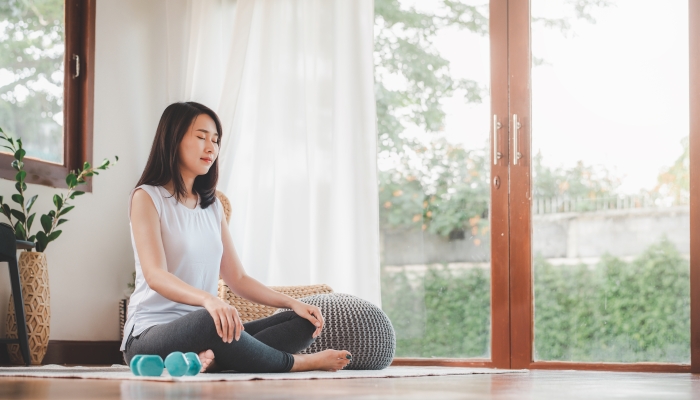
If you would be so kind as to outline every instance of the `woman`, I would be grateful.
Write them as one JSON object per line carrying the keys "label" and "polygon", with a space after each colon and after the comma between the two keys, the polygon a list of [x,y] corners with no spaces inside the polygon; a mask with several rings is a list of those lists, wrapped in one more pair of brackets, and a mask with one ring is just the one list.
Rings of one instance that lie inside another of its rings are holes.
{"label": "woman", "polygon": [[[215,196],[218,175],[217,158],[220,147],[222,132],[220,121],[212,110],[198,103],[188,102],[169,105],[161,117],[146,167],[135,189],[131,192],[129,210],[136,268],[136,288],[131,296],[121,349],[128,363],[135,354],[157,354],[164,358],[173,351],[197,352],[202,363],[202,372],[220,370],[235,370],[241,372],[276,372],[343,369],[351,360],[350,352],[331,350],[309,355],[294,354],[309,346],[322,330],[324,322],[320,309],[271,290],[246,274],[236,253],[221,204]],[[235,293],[256,303],[293,310],[243,324],[235,308],[218,298],[217,291],[219,274]]]}

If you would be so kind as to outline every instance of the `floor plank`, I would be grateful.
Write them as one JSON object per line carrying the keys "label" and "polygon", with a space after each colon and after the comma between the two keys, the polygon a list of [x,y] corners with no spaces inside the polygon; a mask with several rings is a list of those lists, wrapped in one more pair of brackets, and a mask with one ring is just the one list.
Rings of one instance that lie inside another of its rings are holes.
{"label": "floor plank", "polygon": [[700,399],[700,375],[684,374],[593,372],[586,371],[533,371],[524,374],[452,376],[434,377],[290,381],[250,381],[246,382],[174,383],[68,379],[0,378],[0,399],[121,399],[251,399],[288,399],[292,398],[315,399],[344,399],[349,398],[372,399],[547,399]]}

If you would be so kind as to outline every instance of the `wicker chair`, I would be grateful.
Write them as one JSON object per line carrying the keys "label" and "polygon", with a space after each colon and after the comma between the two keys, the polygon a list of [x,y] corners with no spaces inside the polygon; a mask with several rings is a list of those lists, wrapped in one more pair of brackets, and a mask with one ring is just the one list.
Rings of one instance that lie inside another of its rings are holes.
{"label": "wicker chair", "polygon": [[[245,299],[233,293],[220,277],[218,288],[218,296],[223,300],[236,308],[243,323],[262,318],[272,315],[277,309],[272,307],[261,305]],[[271,289],[297,299],[318,294],[333,293],[332,288],[324,284],[316,285],[288,286],[272,286]],[[230,223],[231,209],[230,200],[221,192],[217,190],[216,195],[222,203],[227,223]]]}

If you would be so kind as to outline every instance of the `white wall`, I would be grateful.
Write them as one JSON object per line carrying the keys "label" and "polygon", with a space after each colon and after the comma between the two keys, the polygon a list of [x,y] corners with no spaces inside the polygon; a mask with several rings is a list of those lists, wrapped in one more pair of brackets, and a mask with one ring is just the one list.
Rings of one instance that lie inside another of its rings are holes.
{"label": "white wall", "polygon": [[[76,208],[66,216],[70,222],[64,223],[62,236],[47,248],[51,295],[51,340],[119,340],[118,303],[131,277],[134,265],[127,215],[127,196],[136,183],[144,167],[159,118],[166,105],[165,84],[165,41],[164,0],[98,0],[96,14],[96,44],[94,122],[94,162],[118,155],[121,161],[113,168],[96,177],[93,183],[93,193],[75,198]],[[30,184],[28,193],[40,195],[34,209],[45,214],[52,207],[51,197],[59,190]],[[0,268],[0,316],[5,316],[10,295],[9,280],[6,268]],[[13,182],[0,179],[0,193],[7,195],[14,192]],[[0,322],[0,337],[4,337],[5,324],[4,317]]]}

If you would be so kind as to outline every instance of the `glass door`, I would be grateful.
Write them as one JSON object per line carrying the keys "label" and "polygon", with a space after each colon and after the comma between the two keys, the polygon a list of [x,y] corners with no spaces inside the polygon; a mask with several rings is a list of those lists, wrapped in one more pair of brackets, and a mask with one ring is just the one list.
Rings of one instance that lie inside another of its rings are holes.
{"label": "glass door", "polygon": [[396,358],[408,360],[462,359],[468,365],[507,366],[507,236],[499,235],[494,244],[494,227],[500,232],[507,230],[507,182],[502,187],[502,195],[493,195],[492,174],[498,170],[492,158],[492,108],[495,101],[505,104],[507,86],[500,84],[507,79],[504,67],[494,96],[491,56],[493,23],[491,19],[492,9],[497,6],[499,38],[505,43],[505,1],[463,0],[455,1],[375,0],[375,72],[378,124],[378,156],[382,305],[393,324],[397,338]]}
{"label": "glass door", "polygon": [[618,0],[593,4],[578,15],[551,0],[531,0],[532,41],[532,166],[532,259],[534,295],[534,361],[690,363],[690,210],[689,206],[688,9],[687,1]]}
{"label": "glass door", "polygon": [[691,244],[699,239],[692,233],[691,186],[693,143],[698,140],[700,126],[693,127],[691,117],[699,111],[699,103],[688,102],[698,75],[691,68],[694,43],[688,21],[700,18],[688,11],[699,5],[693,0],[658,3],[648,0],[586,1],[573,3],[549,0],[509,3],[509,127],[511,154],[510,179],[511,367],[678,371],[691,371],[691,335],[699,336],[697,322],[691,330],[691,305],[700,306],[698,295],[691,296],[692,269]]}
{"label": "glass door", "polygon": [[648,0],[529,0],[453,1],[375,0],[375,71],[378,123],[379,206],[381,222],[382,302],[397,332],[397,365],[455,365],[509,368],[560,368],[642,371],[700,371],[700,318],[700,279],[700,188],[690,177],[700,171],[700,0],[677,0],[661,3]]}

